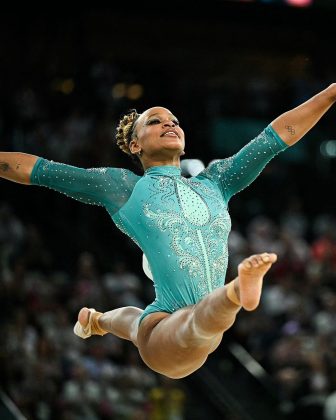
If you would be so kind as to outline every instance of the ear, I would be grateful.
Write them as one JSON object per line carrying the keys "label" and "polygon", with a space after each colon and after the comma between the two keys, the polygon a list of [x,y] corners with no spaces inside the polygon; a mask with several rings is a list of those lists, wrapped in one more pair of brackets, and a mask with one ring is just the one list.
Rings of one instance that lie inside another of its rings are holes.
{"label": "ear", "polygon": [[139,154],[137,153],[141,152],[141,148],[139,144],[138,144],[136,139],[132,139],[130,143],[129,144],[129,148],[132,154]]}

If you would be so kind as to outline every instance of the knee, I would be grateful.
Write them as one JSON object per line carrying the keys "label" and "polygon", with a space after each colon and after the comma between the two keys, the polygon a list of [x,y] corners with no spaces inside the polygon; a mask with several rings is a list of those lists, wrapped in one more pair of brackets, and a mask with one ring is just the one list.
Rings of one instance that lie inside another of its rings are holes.
{"label": "knee", "polygon": [[206,347],[211,339],[213,335],[206,334],[200,327],[197,322],[193,313],[191,313],[184,323],[179,326],[175,331],[176,341],[179,346],[184,349],[192,347],[195,348],[199,348]]}

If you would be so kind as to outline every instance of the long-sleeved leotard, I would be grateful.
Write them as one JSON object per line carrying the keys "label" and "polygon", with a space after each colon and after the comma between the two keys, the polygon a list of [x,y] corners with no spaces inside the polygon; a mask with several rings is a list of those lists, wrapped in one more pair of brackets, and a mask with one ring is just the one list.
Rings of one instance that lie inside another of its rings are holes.
{"label": "long-sleeved leotard", "polygon": [[231,227],[231,222],[227,207],[230,198],[251,183],[274,156],[287,147],[270,125],[265,130],[233,156],[223,160],[216,161],[198,175],[187,179],[181,176],[180,168],[173,166],[155,166],[147,169],[142,177],[135,175],[130,170],[111,168],[83,169],[38,158],[31,176],[31,184],[47,186],[85,203],[101,205],[105,207],[116,225],[120,229],[135,241],[147,257],[152,274],[156,296],[155,301],[146,307],[142,318],[150,313],[160,311],[171,313],[185,306],[195,304],[214,289],[224,285],[228,259],[228,237]]}

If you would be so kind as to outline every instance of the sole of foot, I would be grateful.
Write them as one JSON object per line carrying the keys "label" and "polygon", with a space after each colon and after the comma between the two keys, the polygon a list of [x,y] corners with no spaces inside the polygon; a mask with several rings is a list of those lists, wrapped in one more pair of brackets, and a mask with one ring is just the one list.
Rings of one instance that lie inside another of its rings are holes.
{"label": "sole of foot", "polygon": [[271,267],[273,263],[275,263],[277,259],[277,255],[273,253],[263,253],[259,254],[253,255],[243,260],[238,266],[239,288],[240,301],[243,308],[248,311],[256,309],[259,304],[260,300],[263,283],[263,277]]}

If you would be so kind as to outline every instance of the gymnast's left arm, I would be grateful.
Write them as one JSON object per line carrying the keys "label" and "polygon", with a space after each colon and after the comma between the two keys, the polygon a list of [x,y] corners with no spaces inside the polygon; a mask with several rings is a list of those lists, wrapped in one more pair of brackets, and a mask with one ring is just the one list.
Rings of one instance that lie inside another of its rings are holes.
{"label": "gymnast's left arm", "polygon": [[270,160],[279,153],[295,143],[303,137],[319,120],[336,101],[336,84],[331,84],[330,86],[299,106],[281,115],[266,127],[264,131],[246,145],[234,155],[226,159],[220,160],[206,168],[200,175],[209,178],[217,184],[221,190],[224,198],[227,202],[233,195],[242,190],[255,180]]}
{"label": "gymnast's left arm", "polygon": [[336,101],[336,83],[333,83],[307,101],[293,109],[290,110],[281,115],[272,122],[271,125],[275,131],[287,145],[291,146],[303,137],[320,119]]}

